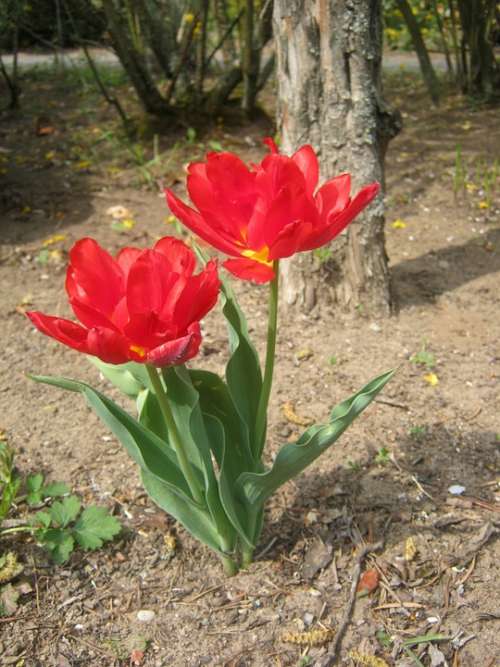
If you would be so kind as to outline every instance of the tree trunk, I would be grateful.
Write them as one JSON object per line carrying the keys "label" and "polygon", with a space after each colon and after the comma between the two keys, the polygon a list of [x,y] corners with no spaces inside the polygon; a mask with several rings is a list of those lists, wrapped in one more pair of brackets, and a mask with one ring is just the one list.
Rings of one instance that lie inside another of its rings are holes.
{"label": "tree trunk", "polygon": [[170,110],[154,83],[149,73],[144,56],[135,48],[130,32],[123,21],[119,11],[112,0],[103,0],[103,7],[107,19],[109,32],[112,38],[113,46],[122,65],[129,77],[145,110],[150,113],[160,115],[168,114]]}
{"label": "tree trunk", "polygon": [[499,84],[498,68],[491,40],[491,23],[495,12],[496,0],[458,0],[458,6],[463,37],[465,58],[468,54],[466,89],[468,93],[491,99],[498,92]]}
{"label": "tree trunk", "polygon": [[[400,129],[400,120],[387,110],[382,101],[380,76],[382,47],[381,0],[275,0],[274,16],[279,94],[279,121],[284,152],[289,153],[304,143],[311,143],[320,156],[322,181],[347,170],[352,174],[354,191],[375,180],[383,183],[383,159],[389,139]],[[324,302],[327,298],[345,307],[387,314],[391,311],[391,293],[384,239],[384,212],[383,199],[380,195],[334,243],[332,256],[325,261],[325,253],[302,253],[282,263],[285,300],[289,304],[295,304],[307,311],[313,307],[318,297]]]}
{"label": "tree trunk", "polygon": [[417,21],[414,15],[408,0],[396,0],[397,7],[403,16],[409,30],[416,53],[419,60],[421,72],[423,77],[433,104],[437,105],[439,101],[439,83]]}

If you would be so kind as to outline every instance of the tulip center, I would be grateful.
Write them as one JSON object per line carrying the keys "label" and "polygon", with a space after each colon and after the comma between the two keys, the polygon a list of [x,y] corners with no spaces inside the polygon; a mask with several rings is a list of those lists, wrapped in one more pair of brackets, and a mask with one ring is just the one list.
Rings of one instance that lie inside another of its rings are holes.
{"label": "tulip center", "polygon": [[134,352],[139,356],[142,358],[146,356],[146,350],[144,347],[137,345],[131,345],[129,349],[133,352]]}
{"label": "tulip center", "polygon": [[241,254],[245,257],[249,258],[260,263],[264,264],[268,266],[272,266],[272,260],[269,260],[269,247],[266,245],[259,250],[254,250],[246,249],[248,250],[243,250]]}

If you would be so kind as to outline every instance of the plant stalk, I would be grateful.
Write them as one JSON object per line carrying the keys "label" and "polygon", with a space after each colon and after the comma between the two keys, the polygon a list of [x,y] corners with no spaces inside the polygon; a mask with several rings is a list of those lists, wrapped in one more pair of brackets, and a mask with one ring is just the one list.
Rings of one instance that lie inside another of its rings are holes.
{"label": "plant stalk", "polygon": [[201,505],[205,504],[202,492],[192,466],[187,456],[183,441],[174,419],[167,396],[158,372],[156,368],[146,363],[146,367],[162,412],[173,447],[176,452],[180,467],[188,485],[194,500]]}
{"label": "plant stalk", "polygon": [[267,413],[272,384],[274,368],[277,331],[279,284],[279,260],[274,260],[273,265],[275,276],[270,285],[270,291],[266,355],[264,376],[262,388],[258,406],[256,425],[256,435],[258,446],[258,459],[260,460],[265,443],[267,419]]}

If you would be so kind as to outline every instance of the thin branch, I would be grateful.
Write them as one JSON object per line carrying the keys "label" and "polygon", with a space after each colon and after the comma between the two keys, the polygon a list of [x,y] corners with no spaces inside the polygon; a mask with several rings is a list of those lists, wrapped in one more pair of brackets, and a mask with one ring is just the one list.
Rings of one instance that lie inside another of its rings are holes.
{"label": "thin branch", "polygon": [[220,49],[231,34],[234,29],[238,23],[244,13],[244,8],[242,8],[238,14],[233,20],[222,37],[209,55],[206,61],[205,66],[206,71],[210,63],[215,55]]}
{"label": "thin branch", "polygon": [[382,549],[384,545],[384,539],[374,544],[369,544],[363,547],[358,555],[356,564],[353,570],[350,594],[346,609],[341,622],[337,630],[335,638],[333,642],[331,651],[321,662],[321,667],[330,667],[337,664],[338,657],[343,639],[352,617],[357,596],[357,588],[361,576],[361,572],[364,560],[369,553]]}

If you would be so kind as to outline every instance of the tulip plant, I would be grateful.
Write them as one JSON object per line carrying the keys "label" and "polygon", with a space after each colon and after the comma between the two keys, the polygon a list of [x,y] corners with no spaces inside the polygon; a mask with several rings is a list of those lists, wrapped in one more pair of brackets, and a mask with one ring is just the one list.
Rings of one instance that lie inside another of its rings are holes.
{"label": "tulip plant", "polygon": [[[124,248],[114,258],[89,237],[77,242],[71,250],[66,285],[69,302],[79,323],[33,311],[27,314],[38,330],[90,357],[107,379],[136,402],[137,418],[88,384],[73,379],[32,376],[36,380],[80,393],[120,441],[140,469],[144,487],[154,502],[184,525],[190,533],[218,554],[228,575],[250,563],[261,532],[265,502],[282,484],[296,476],[332,445],[389,381],[392,371],[379,376],[334,408],[325,423],[311,426],[295,442],[282,445],[272,463],[264,456],[268,408],[274,369],[278,309],[279,259],[325,245],[341,232],[378,194],[378,183],[369,184],[351,199],[349,174],[334,177],[317,190],[319,169],[316,156],[311,146],[303,146],[291,157],[279,154],[272,140],[265,140],[271,150],[259,165],[246,166],[236,155],[226,152],[208,154],[206,162],[190,164],[186,186],[195,208],[188,207],[170,191],[165,192],[171,210],[193,233],[229,257],[222,266],[240,279],[269,284],[269,314],[267,348],[263,372],[243,314],[227,279],[219,276],[216,260],[207,261],[197,249],[202,268],[196,273],[197,255],[180,240],[169,237],[159,240],[152,249]],[[214,307],[219,297],[228,329],[229,354],[224,377],[186,364],[197,355],[201,342],[200,320]]]}

